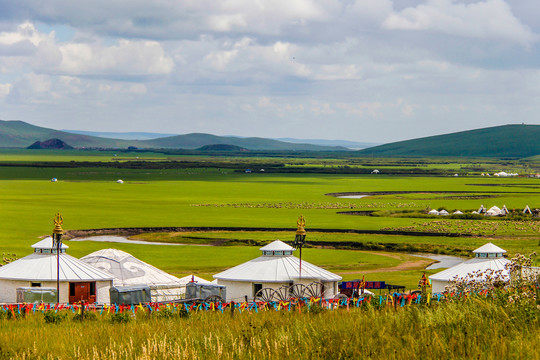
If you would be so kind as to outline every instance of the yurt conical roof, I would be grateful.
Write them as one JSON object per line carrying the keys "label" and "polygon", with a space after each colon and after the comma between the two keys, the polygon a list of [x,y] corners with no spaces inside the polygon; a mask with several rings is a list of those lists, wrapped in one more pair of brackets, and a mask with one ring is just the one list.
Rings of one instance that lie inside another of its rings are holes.
{"label": "yurt conical roof", "polygon": [[153,286],[164,285],[179,285],[183,283],[180,279],[138,259],[129,253],[115,249],[103,249],[84,256],[81,261],[91,265],[111,274],[115,277],[114,282],[114,286],[122,286],[145,285]]}
{"label": "yurt conical roof", "polygon": [[[52,246],[52,238],[49,237],[33,245],[35,252],[27,256],[0,267],[0,279],[20,280],[31,281],[57,281],[57,254],[52,252],[44,253],[40,250],[50,250]],[[59,257],[59,281],[93,281],[112,280],[113,276],[78,259],[62,252]],[[61,249],[68,248],[64,244]]]}
{"label": "yurt conical roof", "polygon": [[301,277],[299,270],[300,260],[288,253],[295,249],[279,240],[277,240],[260,249],[265,254],[274,253],[274,255],[264,255],[212,276],[216,279],[223,280],[254,282],[277,283],[290,282],[301,279],[312,280],[317,280],[323,282],[331,282],[340,281],[342,277],[303,260],[302,264]]}
{"label": "yurt conical roof", "polygon": [[472,251],[476,254],[479,253],[506,253],[506,250],[503,249],[497,246],[490,242]]}

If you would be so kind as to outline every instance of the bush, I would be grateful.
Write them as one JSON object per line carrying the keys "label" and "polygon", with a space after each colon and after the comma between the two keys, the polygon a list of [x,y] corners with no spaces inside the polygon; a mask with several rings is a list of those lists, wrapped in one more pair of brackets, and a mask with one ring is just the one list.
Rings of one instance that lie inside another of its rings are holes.
{"label": "bush", "polygon": [[308,312],[312,314],[318,314],[322,313],[326,311],[327,310],[318,303],[314,303],[309,307]]}
{"label": "bush", "polygon": [[82,316],[80,313],[75,314],[72,319],[74,321],[95,321],[97,320],[97,316],[96,313],[88,311],[85,311],[83,319]]}
{"label": "bush", "polygon": [[178,310],[178,316],[181,318],[187,318],[191,315],[185,307],[180,307]]}
{"label": "bush", "polygon": [[126,312],[122,313],[115,313],[111,315],[110,322],[113,323],[127,323],[132,320],[131,319],[130,314]]}
{"label": "bush", "polygon": [[47,311],[44,313],[44,317],[45,323],[53,324],[57,324],[61,323],[66,317],[67,315],[68,314],[59,312],[51,311]]}
{"label": "bush", "polygon": [[158,311],[154,311],[153,314],[155,314],[158,318],[169,319],[173,317],[174,315],[173,311],[167,307],[163,308]]}

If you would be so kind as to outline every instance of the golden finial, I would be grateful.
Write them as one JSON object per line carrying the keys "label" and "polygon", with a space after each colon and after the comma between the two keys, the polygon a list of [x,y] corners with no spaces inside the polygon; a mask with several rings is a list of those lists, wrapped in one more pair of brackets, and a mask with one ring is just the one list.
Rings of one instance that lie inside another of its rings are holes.
{"label": "golden finial", "polygon": [[64,232],[62,227],[63,221],[62,215],[59,212],[55,214],[53,222],[54,222],[55,227],[53,230],[53,234],[63,234]]}
{"label": "golden finial", "polygon": [[304,228],[306,223],[304,218],[302,214],[298,219],[297,222],[297,228],[296,235],[306,235],[306,232]]}

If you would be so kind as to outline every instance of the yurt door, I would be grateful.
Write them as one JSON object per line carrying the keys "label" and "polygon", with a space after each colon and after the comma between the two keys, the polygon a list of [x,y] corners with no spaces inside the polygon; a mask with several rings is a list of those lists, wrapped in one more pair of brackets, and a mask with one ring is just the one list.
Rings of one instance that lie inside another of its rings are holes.
{"label": "yurt door", "polygon": [[69,300],[70,303],[75,303],[81,301],[91,302],[89,303],[95,302],[95,283],[85,282],[77,282],[75,283],[70,283],[69,285],[70,289]]}

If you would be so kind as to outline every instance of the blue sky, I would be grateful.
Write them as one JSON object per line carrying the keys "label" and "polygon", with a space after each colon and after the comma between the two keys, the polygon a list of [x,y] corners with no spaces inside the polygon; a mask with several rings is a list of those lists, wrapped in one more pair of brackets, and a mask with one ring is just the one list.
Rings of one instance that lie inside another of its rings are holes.
{"label": "blue sky", "polygon": [[170,133],[206,132],[221,135],[339,139],[374,142],[386,142],[512,123],[540,124],[540,54],[539,50],[540,6],[537,0],[506,1],[502,0],[465,1],[441,0],[205,0],[191,1],[169,0],[150,1],[142,0],[49,0],[45,2],[0,0],[0,120],[21,120],[45,127],[98,131],[136,131]]}

